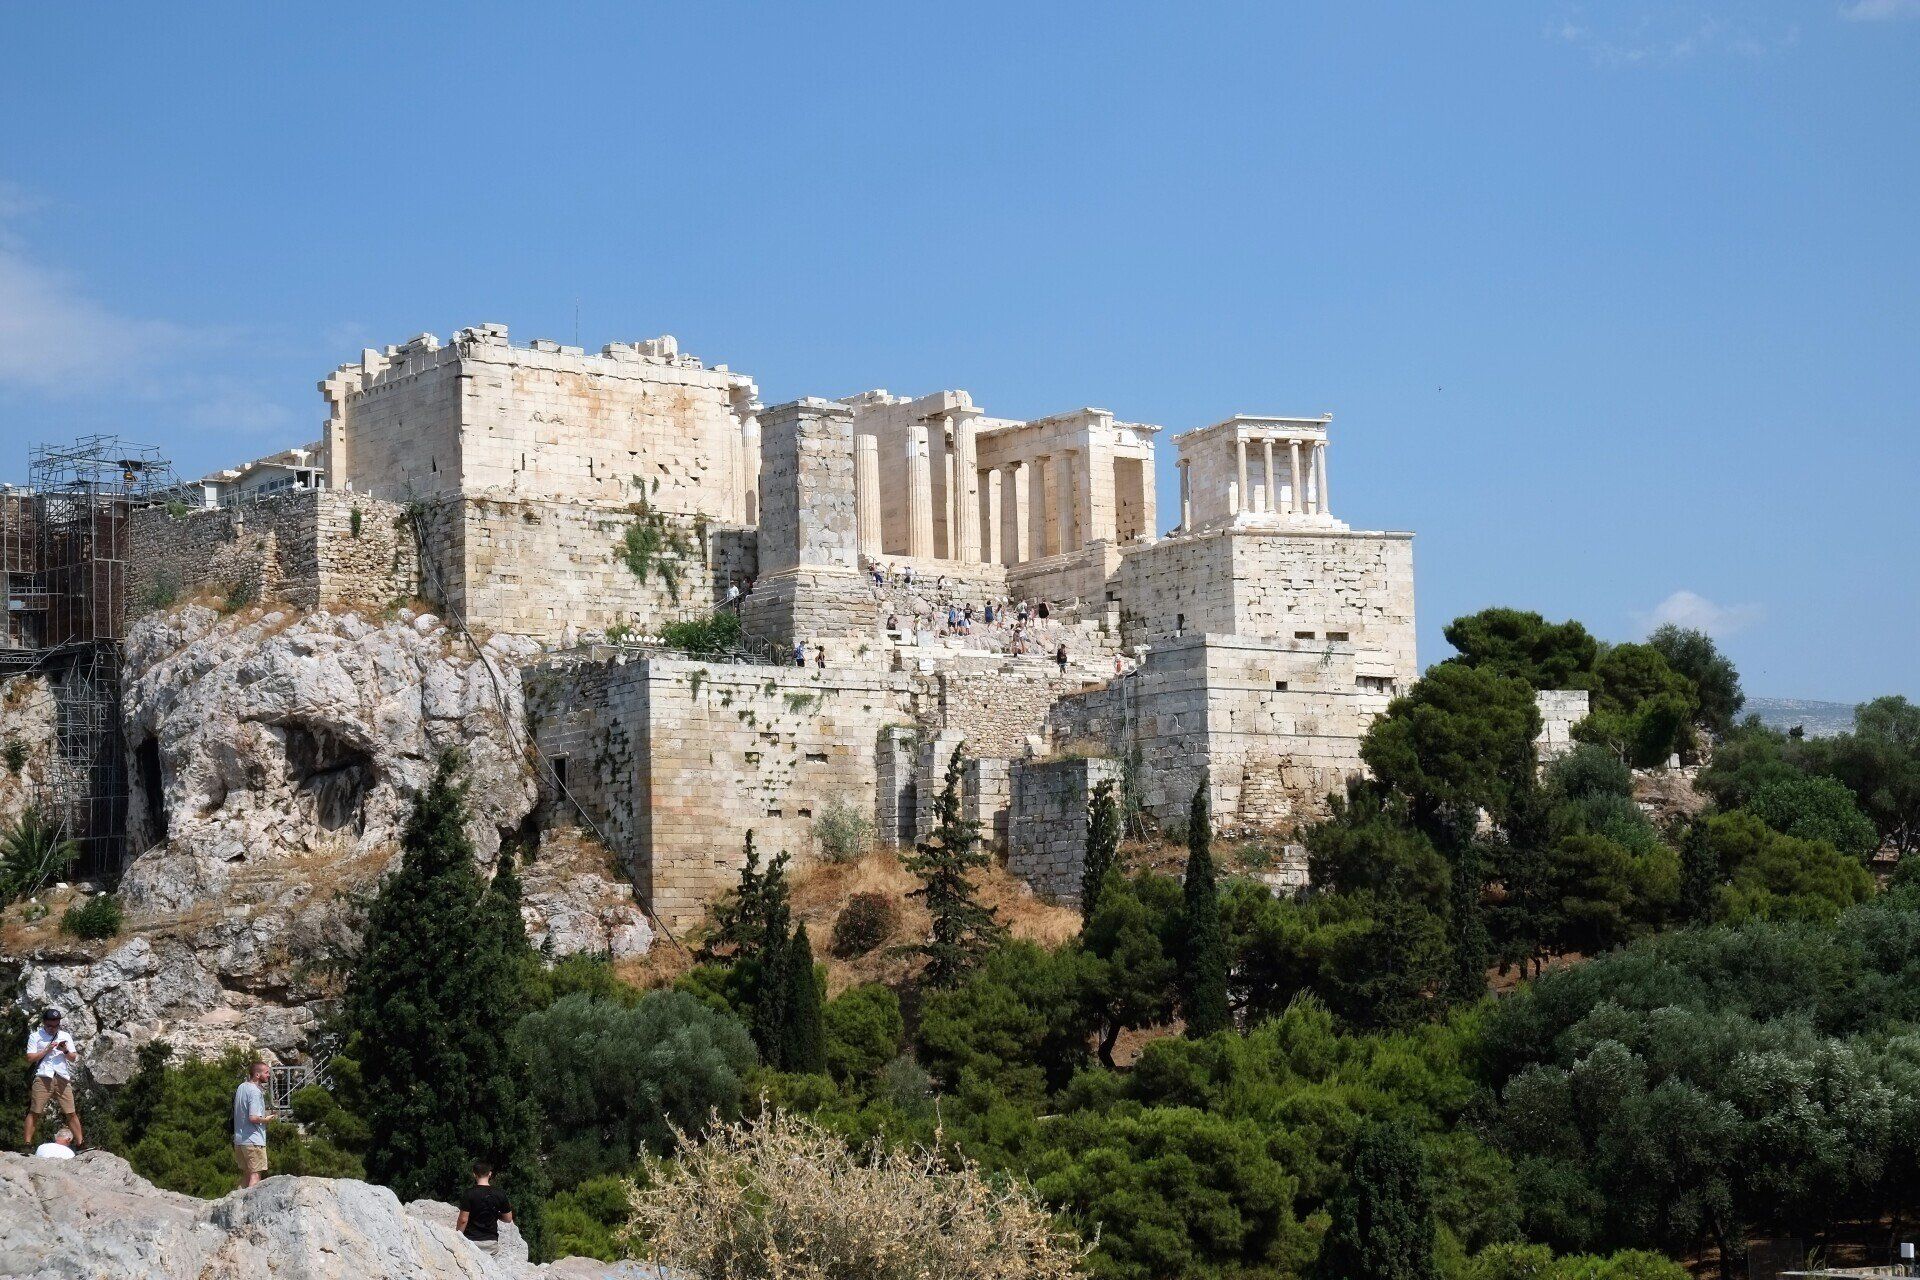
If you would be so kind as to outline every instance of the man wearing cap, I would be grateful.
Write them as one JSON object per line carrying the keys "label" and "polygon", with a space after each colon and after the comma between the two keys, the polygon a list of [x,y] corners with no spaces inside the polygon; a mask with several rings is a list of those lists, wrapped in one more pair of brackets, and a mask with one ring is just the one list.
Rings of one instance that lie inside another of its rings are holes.
{"label": "man wearing cap", "polygon": [[80,1054],[72,1036],[63,1029],[61,1010],[49,1007],[43,1011],[41,1025],[29,1034],[26,1058],[35,1069],[25,1127],[25,1145],[28,1150],[34,1149],[34,1132],[38,1118],[50,1102],[57,1103],[77,1144],[84,1144],[84,1131],[75,1105],[71,1077],[72,1064]]}

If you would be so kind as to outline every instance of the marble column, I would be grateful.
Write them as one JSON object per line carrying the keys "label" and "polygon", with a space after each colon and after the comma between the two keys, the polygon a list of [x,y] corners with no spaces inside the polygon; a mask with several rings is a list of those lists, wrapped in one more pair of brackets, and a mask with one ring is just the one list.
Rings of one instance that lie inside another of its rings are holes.
{"label": "marble column", "polygon": [[752,413],[741,417],[741,441],[744,489],[742,497],[745,521],[756,526],[759,522],[760,504],[759,500],[760,488],[761,433],[758,417]]}
{"label": "marble column", "polygon": [[1303,514],[1305,509],[1304,503],[1300,441],[1296,439],[1289,441],[1290,469],[1290,509],[1293,514]]}
{"label": "marble column", "polygon": [[910,424],[909,432],[908,529],[908,556],[922,560],[931,558],[934,552],[933,543],[931,477],[928,426],[924,421]]}
{"label": "marble column", "polygon": [[988,564],[1002,564],[1002,513],[1003,497],[1001,472],[997,469],[975,474],[985,478],[975,481],[981,486],[982,506],[980,511],[982,547],[982,562]]}
{"label": "marble column", "polygon": [[970,418],[955,418],[958,545],[957,559],[969,564],[979,563],[981,559],[981,531],[977,457],[974,420]]}
{"label": "marble column", "polygon": [[1323,441],[1316,446],[1316,461],[1315,465],[1316,491],[1319,512],[1324,515],[1330,515],[1330,507],[1328,485],[1328,445]]}
{"label": "marble column", "polygon": [[1179,528],[1183,532],[1189,532],[1192,528],[1191,484],[1189,469],[1191,460],[1182,459],[1178,461],[1180,516]]}
{"label": "marble column", "polygon": [[1237,488],[1232,506],[1235,515],[1250,508],[1250,497],[1246,440],[1242,438],[1236,438],[1237,472]]}
{"label": "marble column", "polygon": [[859,554],[872,557],[882,554],[882,543],[878,437],[873,435],[860,435],[855,438],[855,511]]}
{"label": "marble column", "polygon": [[1031,559],[1045,559],[1050,554],[1049,505],[1048,487],[1053,478],[1053,455],[1039,454],[1031,460],[1030,494],[1031,535]]}
{"label": "marble column", "polygon": [[1017,565],[1030,559],[1030,542],[1031,520],[1029,508],[1030,494],[1031,466],[1021,462],[1013,462],[1005,468],[1005,487],[1007,495],[1007,537],[1003,547],[1006,565]]}
{"label": "marble column", "polygon": [[1279,489],[1275,467],[1274,443],[1271,437],[1263,439],[1263,469],[1265,481],[1265,494],[1262,510],[1269,515],[1279,510]]}
{"label": "marble column", "polygon": [[1057,477],[1055,483],[1058,553],[1063,555],[1078,550],[1074,530],[1076,477],[1078,472],[1076,451],[1066,450],[1056,455]]}

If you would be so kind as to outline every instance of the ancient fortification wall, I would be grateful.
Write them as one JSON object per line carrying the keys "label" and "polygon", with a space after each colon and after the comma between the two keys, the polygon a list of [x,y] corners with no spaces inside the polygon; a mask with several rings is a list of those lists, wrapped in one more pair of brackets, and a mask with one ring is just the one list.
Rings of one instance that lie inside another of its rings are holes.
{"label": "ancient fortification wall", "polygon": [[330,485],[401,500],[457,492],[622,507],[643,499],[657,510],[718,520],[744,521],[750,472],[747,446],[754,391],[751,380],[680,354],[672,338],[608,345],[597,356],[544,340],[514,348],[503,325],[462,330],[443,348],[431,334],[343,366],[320,385],[333,410],[324,435]]}
{"label": "ancient fortification wall", "polygon": [[698,920],[710,900],[736,883],[748,830],[766,857],[785,850],[799,861],[814,855],[813,823],[828,801],[838,799],[871,814],[877,810],[878,751],[884,730],[913,724],[913,683],[908,676],[716,663],[653,657],[625,663],[566,666],[529,673],[525,686],[540,749],[563,759],[569,787],[607,831],[617,851],[631,858],[637,886],[673,928]]}
{"label": "ancient fortification wall", "polygon": [[1122,639],[1128,645],[1152,643],[1183,634],[1205,633],[1352,645],[1362,652],[1364,673],[1391,679],[1403,690],[1417,677],[1411,535],[1337,530],[1226,530],[1173,537],[1126,555],[1119,572],[1117,593],[1122,603]]}
{"label": "ancient fortification wall", "polygon": [[754,541],[739,530],[663,513],[552,501],[487,497],[453,497],[413,504],[427,549],[426,595],[458,610],[475,626],[552,642],[620,626],[639,635],[654,635],[663,622],[709,613],[730,585],[755,572]]}
{"label": "ancient fortification wall", "polygon": [[395,503],[331,490],[297,490],[229,507],[183,511],[154,507],[133,511],[127,523],[128,615],[133,618],[204,589],[232,599],[279,599],[305,609],[374,610],[417,593],[418,566],[404,508]]}

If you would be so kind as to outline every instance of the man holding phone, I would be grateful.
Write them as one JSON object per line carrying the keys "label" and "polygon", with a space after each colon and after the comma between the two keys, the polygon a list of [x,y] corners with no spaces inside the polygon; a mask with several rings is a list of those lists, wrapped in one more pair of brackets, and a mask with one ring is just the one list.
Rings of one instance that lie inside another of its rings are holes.
{"label": "man holding phone", "polygon": [[75,1145],[84,1144],[84,1133],[74,1100],[71,1073],[79,1052],[71,1034],[63,1029],[61,1009],[49,1007],[43,1011],[41,1025],[29,1034],[26,1058],[35,1069],[25,1123],[25,1144],[28,1151],[34,1148],[34,1132],[38,1118],[50,1102],[57,1104],[74,1136]]}

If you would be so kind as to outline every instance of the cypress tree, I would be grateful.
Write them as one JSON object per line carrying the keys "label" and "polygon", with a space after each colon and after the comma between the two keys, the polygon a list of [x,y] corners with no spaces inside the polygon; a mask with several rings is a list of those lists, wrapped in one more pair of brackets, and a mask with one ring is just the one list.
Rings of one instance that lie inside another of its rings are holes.
{"label": "cypress tree", "polygon": [[1681,865],[1680,906],[1682,917],[1690,923],[1704,924],[1711,919],[1714,911],[1716,891],[1721,877],[1718,854],[1707,837],[1707,828],[1705,822],[1695,821],[1687,829],[1681,845],[1680,858]]}
{"label": "cypress tree", "polygon": [[497,889],[482,883],[465,827],[467,808],[458,755],[444,754],[429,785],[417,800],[403,831],[401,865],[384,880],[369,910],[362,948],[349,982],[344,1012],[359,1041],[370,1141],[365,1160],[369,1178],[392,1188],[402,1201],[428,1197],[453,1200],[466,1184],[470,1161],[484,1158],[504,1173],[517,1209],[533,1210],[539,1192],[534,1120],[525,1089],[527,1065],[511,1050],[509,1032],[522,1011],[524,966],[529,949],[519,915],[518,880],[507,860]]}
{"label": "cypress tree", "polygon": [[1330,1222],[1314,1272],[1322,1280],[1435,1280],[1433,1203],[1423,1155],[1414,1136],[1401,1122],[1375,1122],[1361,1133],[1352,1156],[1348,1182],[1330,1206]]}
{"label": "cypress tree", "polygon": [[908,896],[922,898],[932,918],[929,939],[918,950],[928,958],[923,978],[930,987],[953,987],[997,941],[1002,931],[993,912],[979,901],[969,873],[987,864],[987,855],[979,849],[979,824],[963,816],[959,788],[962,766],[961,748],[955,747],[948,764],[943,790],[936,806],[937,826],[927,841],[921,842],[905,865],[922,883]]}
{"label": "cypress tree", "polygon": [[815,973],[813,953],[805,922],[796,928],[791,941],[785,969],[786,988],[784,1004],[786,1017],[779,1068],[786,1071],[822,1074],[826,1071],[826,1045],[822,993]]}
{"label": "cypress tree", "polygon": [[1485,854],[1477,841],[1469,841],[1456,850],[1452,861],[1449,894],[1449,928],[1453,957],[1446,993],[1451,999],[1465,1003],[1476,1001],[1486,994],[1486,973],[1491,958],[1492,946],[1483,903]]}
{"label": "cypress tree", "polygon": [[752,1012],[750,1030],[765,1065],[783,1070],[791,1023],[791,972],[793,956],[790,907],[783,874],[784,855],[777,857],[761,881],[756,901],[743,905],[743,913],[750,921],[733,961]]}
{"label": "cypress tree", "polygon": [[1121,835],[1121,816],[1111,780],[1103,780],[1096,784],[1089,802],[1088,825],[1080,892],[1083,929],[1098,909],[1100,892],[1105,883],[1108,870],[1116,865]]}
{"label": "cypress tree", "polygon": [[1180,1002],[1189,1037],[1202,1037],[1229,1027],[1227,988],[1227,950],[1210,852],[1210,820],[1206,783],[1204,779],[1196,790],[1190,809],[1188,836],[1189,854],[1185,870],[1183,923],[1184,941],[1180,987]]}

